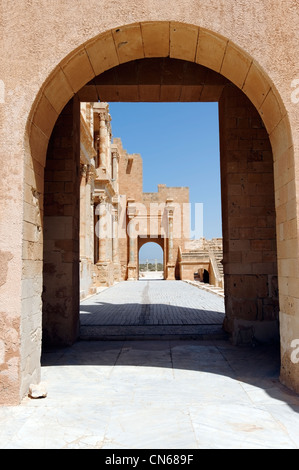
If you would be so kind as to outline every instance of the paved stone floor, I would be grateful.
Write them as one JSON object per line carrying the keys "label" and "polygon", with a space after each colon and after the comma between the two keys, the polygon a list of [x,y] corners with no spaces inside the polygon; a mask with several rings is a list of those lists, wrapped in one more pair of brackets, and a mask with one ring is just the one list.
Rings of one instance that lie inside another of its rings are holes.
{"label": "paved stone floor", "polygon": [[[228,340],[168,339],[163,340],[149,340],[79,341],[71,347],[44,351],[42,358],[42,379],[47,385],[48,394],[46,398],[34,400],[26,397],[18,407],[0,407],[0,449],[99,449],[116,451],[116,456],[121,455],[121,450],[156,449],[187,449],[194,453],[198,465],[203,461],[195,449],[299,449],[299,397],[279,383],[279,349],[278,345],[232,346]],[[127,310],[128,295],[133,308],[129,308],[130,319],[138,324],[152,321],[151,314],[155,311],[155,323],[162,319],[158,309],[143,313],[142,305],[173,305],[175,310],[168,312],[168,322],[191,318],[198,322],[208,317],[214,319],[219,309],[217,295],[210,294],[195,305],[193,295],[197,288],[186,289],[185,284],[174,284],[169,287],[162,281],[156,289],[152,289],[154,284],[129,283],[130,296],[121,284],[105,291],[82,304],[86,321],[92,321],[99,313],[98,306],[121,306],[117,315]],[[105,320],[111,323],[112,314]],[[117,299],[111,294],[119,292]],[[102,454],[98,454],[98,465]]]}
{"label": "paved stone floor", "polygon": [[20,406],[0,408],[0,448],[7,449],[114,449],[119,451],[123,449],[269,449],[299,449],[299,397],[279,384],[279,353],[276,346],[234,347],[227,341],[169,340],[163,341],[80,341],[71,347],[43,353],[42,378],[47,383],[48,393],[47,398],[35,400],[25,398]]}
{"label": "paved stone floor", "polygon": [[87,299],[81,303],[81,337],[92,339],[108,339],[116,337],[126,339],[141,337],[156,337],[175,336],[185,337],[216,334],[223,336],[222,325],[225,311],[223,298],[200,289],[194,286],[181,281],[147,280],[122,282],[101,292]]}

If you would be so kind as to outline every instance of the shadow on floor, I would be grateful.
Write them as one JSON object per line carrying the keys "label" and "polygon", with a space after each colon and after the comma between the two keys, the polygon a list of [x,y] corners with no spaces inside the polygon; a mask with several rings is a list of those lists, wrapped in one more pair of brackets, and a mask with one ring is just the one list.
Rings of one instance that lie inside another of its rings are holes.
{"label": "shadow on floor", "polygon": [[224,312],[220,311],[198,308],[191,308],[183,306],[177,306],[169,304],[145,303],[110,303],[102,301],[96,301],[80,304],[80,319],[81,325],[157,325],[209,325],[222,324],[225,316]]}
{"label": "shadow on floor", "polygon": [[[61,366],[72,366],[82,368],[101,367],[108,371],[119,371],[121,367],[127,381],[130,374],[134,369],[134,382],[133,386],[138,388],[138,367],[142,373],[143,379],[148,369],[148,375],[147,380],[154,386],[156,376],[158,379],[161,370],[176,374],[184,374],[186,391],[196,386],[196,381],[201,376],[201,385],[198,389],[199,397],[206,380],[207,387],[211,387],[211,397],[215,392],[214,388],[221,378],[228,378],[242,385],[246,392],[250,394],[257,400],[259,395],[262,391],[275,402],[287,404],[299,413],[299,396],[285,387],[279,382],[280,360],[279,344],[258,345],[254,348],[250,346],[232,346],[229,341],[164,340],[166,341],[78,341],[72,347],[49,349],[43,352],[42,361],[42,367]],[[220,388],[215,391],[219,394],[226,392]],[[239,399],[231,395],[232,400]],[[209,393],[208,388],[204,393]]]}

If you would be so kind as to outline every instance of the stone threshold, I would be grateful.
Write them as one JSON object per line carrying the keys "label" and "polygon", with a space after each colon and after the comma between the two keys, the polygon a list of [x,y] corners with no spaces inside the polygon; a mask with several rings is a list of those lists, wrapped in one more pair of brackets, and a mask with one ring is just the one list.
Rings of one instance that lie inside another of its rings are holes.
{"label": "stone threshold", "polygon": [[157,325],[153,326],[145,325],[107,325],[103,326],[95,325],[81,326],[80,331],[80,340],[141,340],[161,340],[184,339],[211,340],[228,339],[227,333],[223,330],[221,325]]}

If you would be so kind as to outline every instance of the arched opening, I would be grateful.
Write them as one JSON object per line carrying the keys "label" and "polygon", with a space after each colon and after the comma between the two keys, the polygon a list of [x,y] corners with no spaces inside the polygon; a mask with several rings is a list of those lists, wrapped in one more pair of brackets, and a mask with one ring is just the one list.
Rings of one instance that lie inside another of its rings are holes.
{"label": "arched opening", "polygon": [[209,272],[205,269],[204,268],[203,277],[203,282],[209,284],[210,281],[209,276]]}
{"label": "arched opening", "polygon": [[[152,85],[160,86],[159,99],[173,101],[177,95],[183,100],[186,93],[186,82],[188,77],[188,86],[194,87],[193,95],[187,94],[187,100],[213,100],[219,102],[223,230],[224,246],[223,262],[224,266],[226,314],[224,327],[235,339],[241,326],[251,327],[254,323],[257,339],[265,341],[276,339],[278,334],[278,306],[277,291],[271,288],[277,281],[275,207],[273,184],[273,168],[271,147],[267,131],[255,108],[242,91],[223,76],[198,64],[189,65],[187,61],[169,58],[141,59],[121,64],[93,80],[103,100],[128,100],[134,93],[137,80],[139,91],[148,86],[149,69],[155,71],[151,78]],[[77,336],[78,324],[77,304],[78,278],[76,273],[78,260],[77,233],[79,216],[76,203],[78,187],[77,179],[79,160],[79,109],[80,91],[64,109],[60,115],[50,139],[46,169],[46,181],[52,197],[53,192],[51,184],[55,185],[54,205],[51,197],[48,205],[47,188],[45,194],[44,284],[46,288],[44,294],[45,338],[50,328],[50,338],[60,340],[59,328],[63,329],[62,336],[64,341]],[[129,157],[125,165],[125,174],[128,179],[124,191],[128,200],[128,225],[133,231],[127,238],[128,280],[136,279],[137,265],[136,240],[134,236],[136,222],[142,224],[142,215],[138,216],[138,176],[140,171]],[[177,262],[173,254],[178,248],[173,237],[166,237],[167,247],[167,279],[175,279]],[[103,257],[99,248],[99,279],[110,278],[108,246],[105,242]],[[169,207],[172,218],[167,220],[174,230],[173,214],[175,205],[172,197]],[[104,174],[99,162],[99,179],[107,184],[106,168]],[[69,285],[57,290],[57,281],[64,278]],[[62,159],[74,173],[70,174],[65,165],[59,170]],[[90,81],[82,90],[83,97],[88,88],[94,86]],[[100,189],[99,203],[107,208],[107,201],[101,202],[102,189]],[[53,247],[58,260],[52,267]],[[71,195],[64,193],[71,183]],[[154,99],[152,90],[146,99]],[[123,94],[121,98],[117,95],[120,88]],[[65,321],[69,322],[69,328],[65,328]],[[147,73],[141,74],[143,66]],[[52,236],[56,225],[57,233]],[[61,236],[61,229],[64,225],[64,232]],[[54,172],[51,164],[54,159]],[[65,331],[71,332],[69,338]]]}
{"label": "arched opening", "polygon": [[143,244],[139,239],[139,280],[151,279],[160,280],[164,279],[164,247],[161,243],[152,241],[145,241]]}
{"label": "arched opening", "polygon": [[[69,177],[77,189],[78,165],[78,142],[74,139],[73,126],[78,126],[76,119],[79,101],[97,101],[103,98],[103,83],[98,83],[96,78],[108,70],[141,59],[171,57],[192,65],[189,77],[195,80],[191,83],[157,83],[158,74],[154,70],[150,80],[137,80],[133,75],[133,83],[110,83],[111,91],[118,90],[117,100],[127,99],[130,94],[140,100],[161,99],[161,93],[168,94],[170,100],[176,91],[187,99],[220,100],[221,132],[221,146],[222,195],[224,226],[224,257],[226,300],[226,329],[233,335],[237,334],[240,324],[252,323],[273,328],[278,325],[278,302],[275,284],[277,256],[275,247],[277,242],[280,278],[289,276],[286,269],[297,257],[283,254],[288,240],[276,240],[276,227],[286,224],[296,216],[294,207],[283,211],[279,195],[287,183],[294,192],[290,177],[293,166],[293,149],[288,120],[284,106],[273,84],[256,62],[229,40],[211,32],[191,25],[153,22],[129,25],[109,31],[83,45],[59,64],[38,95],[28,122],[30,150],[27,163],[33,177],[36,192],[30,194],[30,198],[43,195],[43,168],[45,164],[47,147],[50,140],[48,153],[55,149],[55,159],[64,161],[63,148],[69,152],[72,175],[64,173],[59,174],[59,182],[64,194]],[[75,210],[78,192],[69,189],[72,201],[68,204],[63,201],[49,217],[57,217],[57,226],[63,233],[59,241],[49,238],[60,263],[69,265],[70,273],[60,272],[58,277],[70,279],[72,284],[58,289],[54,282],[55,303],[49,309],[51,328],[58,340],[67,343],[74,341],[78,334],[77,305],[70,306],[70,295],[77,301],[79,292],[78,285],[78,214]],[[284,334],[283,353],[289,349],[284,319],[289,323],[288,309],[285,295],[280,292],[280,324]],[[45,263],[44,273],[57,274],[57,264]],[[66,132],[66,121],[69,125],[69,135],[73,138],[67,143],[59,133],[61,128]],[[194,70],[198,66],[208,70],[207,75],[196,84],[199,74]],[[284,377],[286,369],[292,376],[292,366],[286,358],[282,366]],[[42,197],[38,201],[39,217],[43,212]],[[52,137],[57,131],[56,148]],[[44,231],[54,233],[50,225]],[[66,205],[73,213],[66,215]],[[46,183],[58,182],[53,171],[54,180]],[[69,306],[71,315],[64,314]],[[24,259],[24,266],[29,261],[35,259]],[[66,229],[70,236],[66,240]],[[63,225],[60,217],[65,217]],[[297,379],[291,378],[293,385]]]}

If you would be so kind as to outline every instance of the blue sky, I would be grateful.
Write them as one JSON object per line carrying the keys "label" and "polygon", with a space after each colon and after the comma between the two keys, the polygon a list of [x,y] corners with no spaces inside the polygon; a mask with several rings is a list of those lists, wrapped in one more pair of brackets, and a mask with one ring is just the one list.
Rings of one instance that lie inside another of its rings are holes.
{"label": "blue sky", "polygon": [[[219,140],[218,103],[109,103],[113,137],[120,137],[128,153],[140,153],[143,160],[143,192],[157,192],[157,184],[165,184],[169,186],[188,186],[190,191],[190,200],[192,213],[194,214],[195,203],[203,203],[203,236],[209,239],[222,236],[221,219],[220,171]],[[147,243],[143,249],[142,259],[160,257],[160,247],[156,246],[156,251]]]}

